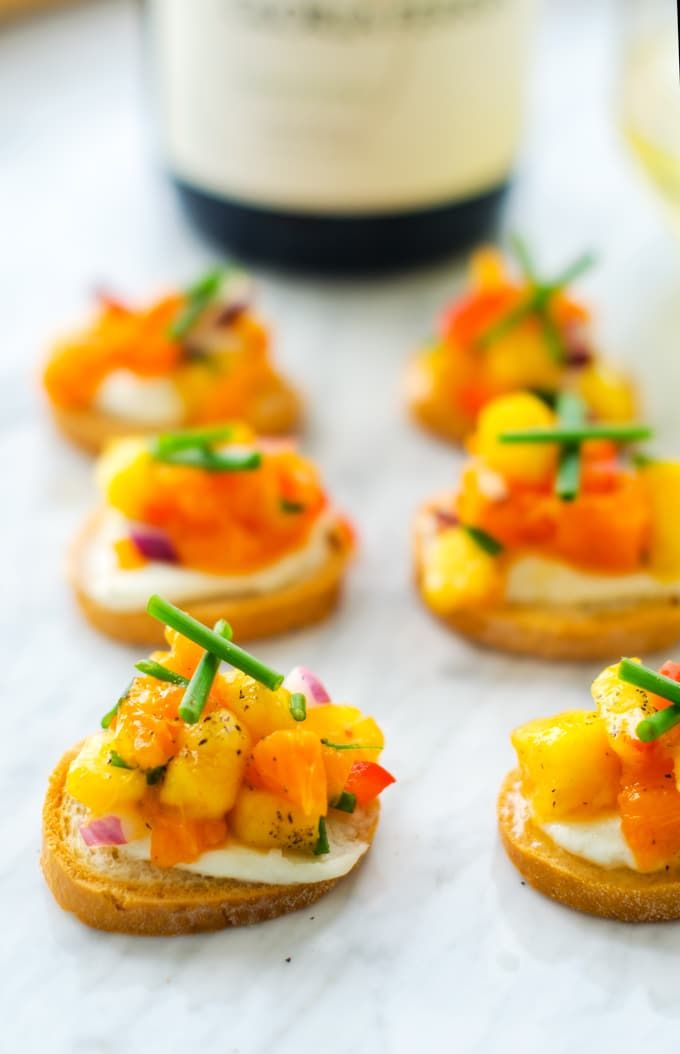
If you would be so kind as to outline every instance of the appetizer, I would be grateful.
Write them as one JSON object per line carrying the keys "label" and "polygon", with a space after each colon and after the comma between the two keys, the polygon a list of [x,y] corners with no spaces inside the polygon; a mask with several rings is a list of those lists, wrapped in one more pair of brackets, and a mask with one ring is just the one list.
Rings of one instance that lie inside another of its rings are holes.
{"label": "appetizer", "polygon": [[423,506],[415,522],[416,579],[426,604],[449,625],[474,641],[504,650],[552,658],[583,659],[666,647],[680,636],[680,463],[653,461],[625,445],[651,435],[641,424],[587,424],[583,405],[575,395],[561,394],[555,411],[534,394],[520,393],[499,398],[484,408],[469,444],[473,457],[464,470],[458,492],[441,495]]}
{"label": "appetizer", "polygon": [[524,724],[511,735],[519,765],[505,780],[498,800],[500,834],[510,859],[534,888],[579,911],[625,921],[654,921],[680,919],[680,663],[667,661],[658,673],[634,660],[625,659],[603,671],[593,683],[594,710],[575,710]]}
{"label": "appetizer", "polygon": [[246,275],[231,269],[212,271],[183,293],[172,293],[146,308],[134,309],[107,295],[101,295],[97,318],[81,332],[60,342],[53,350],[44,372],[44,385],[57,425],[68,438],[89,451],[98,452],[109,439],[135,431],[146,432],[241,419],[263,434],[287,434],[299,423],[301,406],[297,394],[277,372],[270,359],[268,330],[251,308],[252,292]]}
{"label": "appetizer", "polygon": [[160,591],[176,602],[186,603],[192,616],[211,625],[218,617],[228,618],[240,640],[282,632],[321,619],[337,605],[347,562],[355,547],[349,522],[331,507],[314,465],[299,455],[288,441],[258,440],[248,427],[240,424],[114,441],[100,459],[96,473],[103,505],[88,519],[72,547],[69,575],[79,603],[90,623],[109,636],[131,642],[159,643],[162,639],[161,627],[144,610],[149,593]]}
{"label": "appetizer", "polygon": [[[312,904],[352,870],[368,851],[379,819],[378,794],[395,779],[377,762],[385,740],[376,722],[353,707],[331,703],[322,683],[308,670],[298,667],[285,678],[233,643],[229,624],[219,620],[211,630],[158,596],[150,598],[149,613],[166,625],[168,650],[136,664],[139,673],[101,723],[102,729],[65,754],[51,777],[44,808],[42,865],[46,880],[60,906],[97,929],[148,935],[182,934],[259,922]],[[220,673],[223,660],[232,668]]]}
{"label": "appetizer", "polygon": [[490,248],[480,250],[472,257],[471,290],[451,304],[443,313],[436,338],[413,357],[406,374],[406,394],[411,413],[419,424],[447,440],[458,442],[473,429],[481,409],[498,395],[521,390],[534,390],[551,400],[562,390],[574,391],[583,398],[593,418],[604,421],[630,419],[635,413],[635,397],[630,381],[600,358],[588,328],[589,314],[586,308],[568,292],[569,284],[593,262],[589,255],[582,256],[555,279],[540,279],[523,243],[514,241],[522,275],[515,279],[507,270],[500,252]]}

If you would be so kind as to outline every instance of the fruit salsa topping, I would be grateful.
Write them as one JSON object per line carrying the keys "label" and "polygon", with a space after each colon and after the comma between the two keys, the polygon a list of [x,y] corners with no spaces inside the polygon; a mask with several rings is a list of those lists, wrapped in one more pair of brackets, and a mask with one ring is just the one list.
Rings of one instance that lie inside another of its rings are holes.
{"label": "fruit salsa topping", "polygon": [[616,814],[620,818],[622,835],[631,850],[638,870],[655,871],[678,863],[680,851],[680,663],[666,662],[658,673],[631,659],[626,659],[602,672],[593,684],[594,712],[572,711],[551,718],[532,721],[515,730],[511,738],[518,757],[522,791],[530,806],[532,815],[539,825],[600,820]]}
{"label": "fruit salsa topping", "polygon": [[424,543],[422,584],[428,602],[437,610],[496,602],[502,596],[508,571],[526,557],[539,557],[583,573],[614,576],[645,572],[659,582],[671,583],[680,579],[680,538],[673,526],[680,512],[680,464],[640,457],[629,445],[652,434],[645,425],[630,423],[587,423],[584,403],[572,394],[561,394],[554,410],[537,396],[526,392],[499,397],[484,408],[468,444],[473,457],[464,470],[458,494],[440,498],[422,522],[430,527]]}
{"label": "fruit salsa topping", "polygon": [[[283,676],[231,642],[229,626],[224,621],[209,629],[160,597],[151,597],[147,611],[165,624],[169,650],[137,665],[140,672],[114,708],[101,720],[104,731],[87,739],[69,768],[65,790],[90,811],[80,833],[88,845],[117,844],[151,835],[150,858],[165,867],[198,859],[206,850],[234,843],[261,850],[284,849],[322,856],[330,850],[326,820],[334,811],[347,813],[372,802],[394,779],[378,762],[385,740],[376,722],[354,708],[287,691]],[[230,663],[231,670],[220,673],[220,662]]]}
{"label": "fruit salsa topping", "polygon": [[594,263],[592,255],[584,254],[554,279],[540,279],[525,245],[516,237],[512,244],[521,272],[518,279],[509,274],[499,252],[488,247],[473,254],[471,269],[472,290],[455,301],[443,314],[437,339],[424,355],[443,399],[451,399],[460,413],[473,420],[486,403],[505,392],[529,389],[553,396],[567,385],[583,397],[593,415],[600,420],[627,419],[634,413],[633,396],[629,382],[599,360],[586,327],[590,316],[585,307],[568,293],[568,286]]}
{"label": "fruit salsa topping", "polygon": [[263,567],[304,546],[328,503],[315,467],[289,445],[262,445],[246,425],[229,426],[165,434],[152,439],[128,439],[112,442],[99,463],[97,477],[106,504],[128,520],[127,536],[113,543],[120,568],[136,568],[148,560],[166,561],[217,574],[244,574]]}
{"label": "fruit salsa topping", "polygon": [[105,295],[100,296],[100,313],[88,329],[56,346],[45,369],[44,382],[53,404],[66,410],[84,410],[93,406],[103,381],[117,371],[126,371],[141,379],[171,377],[179,393],[186,423],[198,423],[247,416],[250,404],[277,379],[268,356],[268,331],[249,306],[250,293],[245,289],[245,276],[233,270],[210,272],[184,293],[168,295],[147,308],[133,309]]}

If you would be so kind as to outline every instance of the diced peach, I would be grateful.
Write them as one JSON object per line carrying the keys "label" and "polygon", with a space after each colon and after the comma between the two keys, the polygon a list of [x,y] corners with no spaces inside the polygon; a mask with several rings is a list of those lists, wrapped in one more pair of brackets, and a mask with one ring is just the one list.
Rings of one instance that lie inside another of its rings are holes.
{"label": "diced peach", "polygon": [[179,753],[170,762],[160,790],[160,801],[165,805],[179,809],[184,816],[195,819],[216,819],[225,815],[232,807],[241,783],[251,745],[250,735],[239,723],[234,715],[220,708],[204,716],[195,725],[184,725]]}
{"label": "diced peach", "polygon": [[518,757],[522,781],[523,792],[531,804],[534,815],[541,823],[590,816],[616,807],[621,769],[620,761],[610,745],[603,724],[595,712],[569,711],[552,718],[534,720],[515,730],[511,738]]}
{"label": "diced peach", "polygon": [[111,764],[111,752],[113,748],[113,737],[105,731],[88,738],[71,764],[67,775],[65,787],[68,794],[86,806],[96,816],[102,816],[132,807],[143,798],[147,789],[145,775],[138,769],[128,769]]}
{"label": "diced peach", "polygon": [[262,849],[278,848],[311,851],[315,847],[318,837],[319,815],[309,816],[285,798],[265,790],[251,789],[244,786],[239,793],[228,820],[233,835],[247,845]]}
{"label": "diced peach", "polygon": [[254,763],[266,788],[301,809],[305,815],[325,815],[328,803],[327,781],[319,737],[301,727],[291,730],[283,730],[275,732],[258,742],[253,751]]}

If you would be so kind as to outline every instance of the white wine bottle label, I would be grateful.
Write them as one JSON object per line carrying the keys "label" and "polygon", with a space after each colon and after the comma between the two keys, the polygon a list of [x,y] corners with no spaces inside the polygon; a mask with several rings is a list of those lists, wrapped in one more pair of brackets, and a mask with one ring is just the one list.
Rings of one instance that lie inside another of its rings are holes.
{"label": "white wine bottle label", "polygon": [[152,24],[164,147],[173,174],[202,191],[248,204],[319,213],[377,213],[447,204],[491,190],[508,178],[520,134],[534,0],[152,0]]}

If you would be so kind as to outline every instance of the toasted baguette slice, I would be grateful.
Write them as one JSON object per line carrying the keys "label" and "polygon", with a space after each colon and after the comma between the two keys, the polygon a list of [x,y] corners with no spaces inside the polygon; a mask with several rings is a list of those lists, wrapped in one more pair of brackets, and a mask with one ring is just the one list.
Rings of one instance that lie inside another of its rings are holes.
{"label": "toasted baguette slice", "polygon": [[[553,660],[572,660],[609,659],[614,655],[639,654],[664,650],[680,639],[680,604],[673,598],[659,598],[624,604],[556,605],[552,606],[505,604],[455,610],[447,613],[433,612],[445,624],[475,643],[509,653],[528,655]],[[421,592],[425,538],[417,522],[414,537],[414,557],[416,585]]]}
{"label": "toasted baguette slice", "polygon": [[[78,748],[65,754],[51,776],[43,811],[43,840],[41,864],[47,883],[60,906],[88,925],[98,929],[137,935],[155,936],[187,934],[261,922],[309,906],[334,887],[341,879],[281,886],[246,882],[202,876],[176,868],[164,869],[146,862],[127,859],[116,847],[88,848],[82,840],[78,829],[84,818],[83,808],[65,793],[64,786],[69,765]],[[345,824],[357,840],[371,844],[379,818],[378,801],[351,814],[338,814],[336,822]]]}
{"label": "toasted baguette slice", "polygon": [[650,922],[680,919],[680,869],[676,866],[667,871],[652,873],[639,873],[627,868],[606,869],[593,864],[560,848],[530,819],[528,804],[522,794],[519,773],[516,769],[505,778],[498,800],[498,821],[502,841],[510,859],[527,881],[535,888],[547,896],[581,912],[626,922]]}
{"label": "toasted baguette slice", "polygon": [[428,370],[421,356],[415,355],[408,364],[404,380],[404,387],[406,403],[413,420],[427,431],[451,443],[459,444],[473,429],[475,422],[473,417],[463,414],[458,408],[443,401],[434,386],[432,371]]}
{"label": "toasted baguette slice", "polygon": [[[95,409],[67,410],[51,404],[52,414],[58,428],[64,436],[89,453],[98,454],[112,439],[129,435],[153,434],[163,430],[175,430],[183,426],[176,422],[168,421],[166,426],[145,426],[104,413]],[[296,391],[283,380],[279,378],[276,384],[272,384],[260,397],[249,414],[244,414],[243,419],[256,433],[266,436],[283,436],[295,431],[300,425],[303,411],[302,402]]]}
{"label": "toasted baguette slice", "polygon": [[[241,642],[279,634],[320,621],[334,610],[340,599],[346,568],[353,552],[353,544],[339,521],[328,527],[328,552],[325,562],[312,574],[285,587],[267,594],[238,597],[230,596],[182,601],[182,608],[199,621],[212,626],[220,617],[226,619],[232,626],[235,638]],[[85,551],[98,529],[102,511],[97,511],[87,520],[71,547],[68,564],[68,577],[79,605],[91,625],[109,637],[129,643],[160,645],[164,643],[164,627],[143,610],[127,612],[110,609],[91,598],[85,589],[83,568]]]}

